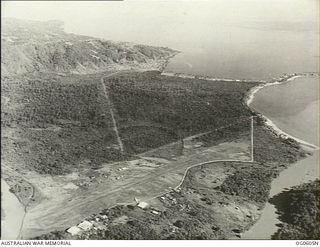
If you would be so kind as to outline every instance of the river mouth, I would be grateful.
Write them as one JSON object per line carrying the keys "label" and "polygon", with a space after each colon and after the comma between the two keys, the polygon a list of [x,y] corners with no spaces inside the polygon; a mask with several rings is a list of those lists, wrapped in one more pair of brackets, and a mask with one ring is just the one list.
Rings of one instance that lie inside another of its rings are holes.
{"label": "river mouth", "polygon": [[[318,178],[319,170],[318,161],[319,163],[319,151],[315,151],[313,155],[296,163],[282,172],[280,174],[276,179],[272,181],[270,194],[270,198],[294,186],[313,181]],[[276,225],[282,222],[278,218],[277,210],[274,205],[268,202],[267,202],[262,214],[258,221],[247,231],[242,234],[241,239],[270,239],[273,234],[280,228]]]}
{"label": "river mouth", "polygon": [[1,178],[1,212],[4,214],[1,214],[1,239],[12,240],[18,239],[19,237],[21,227],[25,213],[25,209],[24,207],[13,193],[10,192],[10,188],[6,182]]}
{"label": "river mouth", "polygon": [[[286,133],[311,144],[317,146],[319,145],[319,98],[318,94],[319,90],[319,78],[315,77],[300,77],[292,81],[281,84],[277,84],[263,88],[256,93],[250,106],[255,110],[262,114],[269,119],[280,129]],[[313,150],[313,155],[299,161],[280,173],[278,177],[272,181],[269,197],[270,198],[294,186],[313,181],[319,178],[319,150]],[[277,225],[282,222],[278,218],[275,206],[267,202],[259,220],[247,231],[242,234],[241,239],[271,239],[272,235],[279,229]]]}

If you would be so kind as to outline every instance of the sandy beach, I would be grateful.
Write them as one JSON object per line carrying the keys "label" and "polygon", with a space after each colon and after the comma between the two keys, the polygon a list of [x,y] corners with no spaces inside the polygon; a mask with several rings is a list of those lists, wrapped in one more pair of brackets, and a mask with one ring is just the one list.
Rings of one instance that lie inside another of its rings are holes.
{"label": "sandy beach", "polygon": [[25,214],[25,209],[18,199],[14,194],[10,192],[10,188],[6,182],[2,179],[1,180],[1,208],[3,213],[4,211],[4,217],[1,218],[1,239],[18,239],[22,222]]}
{"label": "sandy beach", "polygon": [[[281,129],[272,121],[264,115],[258,114],[265,119],[265,124],[277,135],[287,138],[293,139],[299,143],[305,149],[312,152],[313,155],[299,161],[283,171],[280,174],[277,178],[272,181],[269,199],[281,192],[288,189],[293,186],[312,181],[319,178],[319,168],[318,164],[319,160],[319,147],[287,133]],[[271,237],[278,229],[277,224],[281,223],[276,212],[275,206],[268,202],[267,202],[259,219],[251,228],[242,234],[241,239],[271,239]],[[298,75],[288,78],[287,80],[279,81],[263,84],[253,88],[248,95],[246,102],[248,106],[252,109],[250,106],[253,101],[255,94],[264,87],[280,84],[291,81],[304,76]]]}
{"label": "sandy beach", "polygon": [[[319,146],[312,144],[292,135],[291,135],[287,133],[281,129],[270,119],[264,115],[263,115],[259,113],[257,114],[262,117],[265,121],[265,124],[277,135],[281,136],[285,138],[289,138],[294,140],[301,144],[304,148],[311,149],[312,151],[319,150]],[[265,83],[259,85],[253,88],[250,91],[246,99],[246,104],[253,110],[251,106],[252,103],[255,96],[257,92],[266,87],[277,85],[291,81],[292,81],[298,78],[303,77],[303,75],[296,75],[294,76],[287,78],[289,79],[283,80],[281,81],[277,80],[273,82]]]}

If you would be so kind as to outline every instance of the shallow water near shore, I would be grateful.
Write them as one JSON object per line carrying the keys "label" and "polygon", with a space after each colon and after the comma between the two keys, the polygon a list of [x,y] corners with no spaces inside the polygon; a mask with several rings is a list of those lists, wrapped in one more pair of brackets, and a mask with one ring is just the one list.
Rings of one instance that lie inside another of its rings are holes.
{"label": "shallow water near shore", "polygon": [[250,106],[258,112],[264,115],[268,118],[279,128],[285,132],[293,136],[310,143],[319,146],[319,77],[299,77],[292,81],[263,88],[256,93]]}
{"label": "shallow water near shore", "polygon": [[[257,92],[252,102],[251,107],[273,121],[276,126],[288,134],[315,145],[319,145],[319,98],[318,94],[319,90],[319,78],[315,77],[302,77],[282,84],[278,84],[263,88]],[[276,179],[272,181],[270,193],[270,198],[277,194],[294,186],[309,182],[319,178],[319,150],[314,152],[312,156],[301,160],[280,173]],[[271,237],[278,229],[277,224],[281,223],[278,218],[274,205],[267,203],[260,218],[253,227],[252,227],[242,235],[241,239],[271,239]]]}
{"label": "shallow water near shore", "polygon": [[[313,155],[305,159],[300,160],[300,161],[283,171],[276,179],[272,181],[270,194],[270,198],[279,193],[290,188],[290,187],[298,185],[312,181],[319,177],[319,164],[318,166],[319,158],[319,151],[316,151]],[[271,237],[278,229],[277,224],[281,223],[276,212],[276,209],[274,205],[268,202],[267,202],[261,216],[255,225],[247,231],[240,237],[243,239],[271,239]]]}
{"label": "shallow water near shore", "polygon": [[318,49],[313,45],[319,43],[319,37],[311,32],[296,32],[291,30],[285,31],[274,30],[271,28],[266,30],[257,24],[249,28],[245,28],[237,26],[223,26],[223,32],[217,31],[208,35],[203,35],[203,39],[195,41],[191,47],[180,49],[181,53],[171,59],[165,71],[199,75],[203,76],[205,75],[218,78],[266,80],[281,76],[285,73],[314,72],[318,72],[318,57],[314,56],[314,52]]}
{"label": "shallow water near shore", "polygon": [[20,229],[24,215],[25,214],[24,207],[13,193],[10,192],[10,188],[6,182],[2,179],[1,180],[1,212],[5,214],[1,216],[1,239],[11,240],[13,239],[17,239],[19,234]]}

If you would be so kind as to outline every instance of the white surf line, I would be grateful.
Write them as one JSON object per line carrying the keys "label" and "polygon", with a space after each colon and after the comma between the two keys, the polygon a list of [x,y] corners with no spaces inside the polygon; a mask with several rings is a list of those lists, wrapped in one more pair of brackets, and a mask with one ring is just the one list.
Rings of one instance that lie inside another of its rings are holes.
{"label": "white surf line", "polygon": [[265,120],[265,124],[273,130],[275,134],[279,136],[283,136],[288,139],[288,138],[292,139],[305,146],[314,150],[315,151],[320,149],[320,147],[316,145],[307,142],[289,134],[285,132],[278,127],[273,123],[274,122],[262,114],[258,112],[257,112],[252,108],[250,106],[256,93],[263,88],[269,86],[276,85],[295,80],[297,78],[308,76],[308,74],[301,74],[303,75],[298,75],[292,76],[286,79],[281,81],[277,81],[266,83],[264,83],[252,88],[252,90],[250,90],[248,95],[246,101],[247,106],[253,111],[257,113],[259,116]]}
{"label": "white surf line", "polygon": [[[254,161],[253,150],[253,116],[251,116],[251,160],[247,161],[239,160],[221,160],[209,161],[197,164],[195,164],[191,166],[186,169],[183,177],[179,185],[174,188],[175,190],[177,189],[182,185],[189,170],[194,167],[213,163],[220,162],[234,162],[249,163],[253,163]],[[265,83],[265,82],[261,85],[259,85],[250,90],[246,101],[247,106],[255,112],[250,106],[251,102],[252,102],[253,98],[257,91],[266,86],[268,86],[282,83],[286,82],[291,81],[297,78],[306,76],[308,74],[304,75],[305,74],[301,75],[298,75],[292,76],[280,82],[278,81],[273,82],[269,83]],[[266,117],[260,113],[256,113],[260,116],[266,120],[266,124],[274,130],[276,134],[280,135],[281,134],[287,136],[287,137],[295,140],[301,144],[308,146],[314,147],[316,150],[320,148],[319,147],[299,139],[288,134],[281,130]],[[168,191],[160,194],[151,198],[152,199],[156,198],[162,195],[166,194],[172,190]],[[168,75],[171,76],[176,76],[174,75]],[[268,124],[272,123],[272,125]]]}
{"label": "white surf line", "polygon": [[305,141],[300,139],[285,132],[276,126],[271,120],[264,116],[262,116],[266,121],[266,125],[273,129],[276,134],[278,135],[282,135],[286,137],[286,138],[290,138],[293,139],[302,145],[303,145],[314,150],[315,151],[320,149],[318,146]]}
{"label": "white surf line", "polygon": [[118,144],[120,148],[121,153],[125,152],[124,151],[124,147],[121,139],[119,133],[117,126],[117,123],[114,116],[113,107],[112,102],[111,102],[104,82],[104,78],[102,78],[101,81],[103,92],[108,103],[110,111],[110,113],[112,120],[114,128],[113,128],[116,134]]}
{"label": "white surf line", "polygon": [[19,230],[18,239],[22,239],[23,238],[22,233],[23,228],[25,219],[26,216],[28,211],[27,212],[28,204],[29,206],[31,200],[34,196],[35,192],[35,188],[34,187],[31,183],[27,181],[31,186],[32,189],[32,193],[29,198],[28,203],[25,205],[24,210],[25,212],[22,220],[21,225]]}
{"label": "white surf line", "polygon": [[18,240],[23,238],[23,236],[21,236],[24,223],[25,218],[27,213],[27,206],[25,206],[24,209],[24,213],[20,227],[19,232],[17,238]]}
{"label": "white surf line", "polygon": [[[17,198],[21,205],[23,206],[24,210],[24,214],[22,219],[21,222],[18,235],[17,237],[18,241],[20,238],[21,240],[23,236],[21,236],[22,231],[23,229],[25,218],[27,214],[27,208],[30,203],[31,200],[34,196],[35,192],[35,188],[31,182],[30,182],[19,174],[22,178],[24,180],[31,186],[32,190],[32,192],[28,199],[28,202],[26,204],[22,203],[21,198],[20,200],[19,196],[14,193],[13,193]],[[7,166],[8,165],[2,165],[4,166],[8,169],[12,170],[15,174],[16,173],[12,168]],[[9,187],[11,188],[10,185]]]}
{"label": "white surf line", "polygon": [[[252,88],[249,92],[247,97],[246,97],[245,101],[247,105],[251,110],[255,112],[261,117],[267,120],[267,118],[250,107],[251,101],[252,103],[253,98],[257,91],[266,86],[268,86],[283,83],[289,81],[291,81],[299,77],[303,77],[307,75],[309,73],[301,75],[297,75],[290,77],[286,80],[284,80],[280,82],[278,81],[267,83],[263,81],[262,84]],[[246,161],[242,160],[216,160],[199,163],[186,168],[184,175],[180,183],[173,189],[177,189],[182,185],[189,170],[194,167],[213,163],[222,162],[234,162],[249,163],[253,163],[253,115],[251,118],[251,153],[251,160]],[[276,128],[280,130],[282,134],[294,139],[300,143],[305,143],[314,147],[315,145],[305,142],[304,141],[297,138],[293,138],[288,134],[282,131],[273,124],[272,129]],[[160,194],[149,199],[153,199],[165,194],[169,193],[172,189],[169,189],[169,191],[163,192]],[[167,72],[163,72],[164,75],[169,74],[171,74],[167,76],[176,76],[175,73]],[[117,203],[113,206],[108,208],[116,207],[114,206],[118,205],[132,204],[132,202],[129,203]],[[269,121],[272,123],[271,119]],[[316,146],[318,148],[319,149],[320,148]],[[236,80],[239,81],[241,80]],[[260,81],[255,81],[258,82]]]}
{"label": "white surf line", "polygon": [[297,75],[295,76],[289,77],[288,79],[281,81],[277,80],[270,82],[263,82],[260,84],[254,87],[250,90],[248,95],[247,98],[246,102],[248,106],[251,104],[256,93],[261,89],[269,86],[281,84],[286,82],[291,81],[297,78],[302,77],[304,76],[300,75]]}
{"label": "white surf line", "polygon": [[266,83],[266,81],[264,80],[257,80],[239,79],[221,78],[210,77],[208,76],[195,75],[182,73],[168,72],[162,72],[161,75],[166,76],[172,77],[176,77],[190,79],[197,79],[211,81],[216,81],[235,82],[255,82]]}
{"label": "white surf line", "polygon": [[254,143],[253,130],[254,126],[253,121],[253,116],[251,116],[251,160],[253,163],[254,159]]}

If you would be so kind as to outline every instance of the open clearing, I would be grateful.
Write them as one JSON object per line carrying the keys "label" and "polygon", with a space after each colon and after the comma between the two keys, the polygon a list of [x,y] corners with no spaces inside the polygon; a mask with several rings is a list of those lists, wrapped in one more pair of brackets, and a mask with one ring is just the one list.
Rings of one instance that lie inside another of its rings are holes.
{"label": "open clearing", "polygon": [[[82,219],[105,208],[112,206],[118,203],[133,203],[135,197],[143,200],[154,197],[175,187],[179,184],[183,177],[185,170],[191,166],[200,163],[217,160],[239,160],[248,161],[251,159],[250,152],[250,141],[241,139],[234,142],[224,143],[208,148],[203,148],[202,152],[189,155],[183,155],[173,160],[169,160],[165,163],[155,162],[147,158],[125,162],[120,162],[113,164],[109,164],[102,168],[96,171],[96,176],[89,186],[82,189],[60,190],[60,195],[55,194],[54,197],[46,198],[38,205],[29,209],[24,224],[22,234],[23,238],[28,238],[42,234],[54,230],[62,230],[73,224],[77,223]],[[101,174],[104,174],[108,172],[112,174],[109,178],[101,178]],[[32,183],[39,184],[39,181],[31,181]],[[55,184],[52,180],[49,184]],[[63,181],[62,177],[58,180]],[[59,183],[55,182],[57,187]],[[56,194],[59,191],[54,190]]]}
{"label": "open clearing", "polygon": [[[4,162],[9,169],[4,169],[4,173],[11,177],[13,170],[34,187],[33,198],[28,202],[27,213],[21,234],[22,238],[29,238],[55,230],[62,230],[99,211],[119,203],[132,203],[135,197],[141,200],[155,197],[179,185],[187,168],[201,163],[220,160],[239,161],[251,161],[250,126],[250,112],[243,104],[243,96],[256,83],[236,82],[210,82],[196,79],[168,78],[156,72],[139,73],[135,72],[109,73],[110,80],[101,81],[102,74],[83,77],[60,77],[44,74],[37,81],[33,77],[24,79],[25,89],[21,90],[15,80],[5,84],[4,91],[18,108],[4,108],[6,115],[4,145],[6,155]],[[239,119],[247,119],[240,124]],[[48,87],[47,81],[53,81]],[[101,86],[105,86],[105,90],[101,90]]]}

